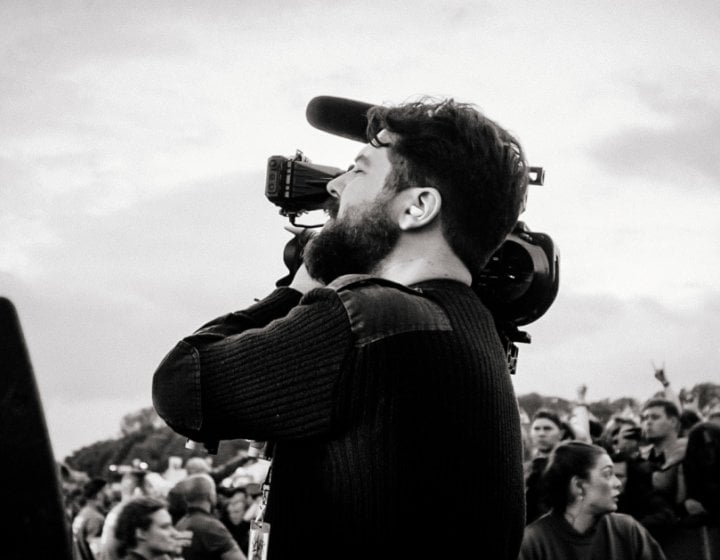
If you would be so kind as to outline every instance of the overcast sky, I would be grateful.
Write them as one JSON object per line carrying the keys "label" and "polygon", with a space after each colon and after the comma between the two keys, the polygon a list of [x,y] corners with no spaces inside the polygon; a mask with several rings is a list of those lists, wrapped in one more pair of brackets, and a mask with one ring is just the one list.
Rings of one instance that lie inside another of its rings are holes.
{"label": "overcast sky", "polygon": [[643,400],[659,388],[650,363],[663,364],[677,388],[720,379],[720,95],[720,4],[714,1],[657,2],[341,1],[95,2],[4,0],[0,7],[0,294],[13,300],[23,325],[56,455],[62,457],[84,445],[116,435],[122,415],[151,404],[150,383],[154,368],[176,341],[216,315],[244,307],[270,291],[283,274],[284,220],[264,197],[264,174],[267,157],[302,150],[315,162],[344,168],[362,146],[313,129],[305,119],[305,106],[316,95],[337,95],[374,103],[397,103],[424,93],[474,103],[520,138],[532,164],[546,168],[546,185],[532,187],[523,219],[532,230],[550,234],[561,250],[560,296],[544,317],[526,327],[533,343],[521,346],[515,385],[519,394],[536,391],[572,399],[579,383],[588,383],[590,400],[630,396]]}

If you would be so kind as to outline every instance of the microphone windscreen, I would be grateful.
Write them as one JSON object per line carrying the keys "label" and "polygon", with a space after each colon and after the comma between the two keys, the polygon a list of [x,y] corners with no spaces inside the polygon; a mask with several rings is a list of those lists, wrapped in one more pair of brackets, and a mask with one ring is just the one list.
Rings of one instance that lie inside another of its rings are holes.
{"label": "microphone windscreen", "polygon": [[372,104],[344,98],[329,96],[319,96],[312,99],[308,104],[306,111],[306,118],[312,126],[326,132],[349,139],[365,143],[369,140],[366,136],[367,118],[367,111],[374,106]]}

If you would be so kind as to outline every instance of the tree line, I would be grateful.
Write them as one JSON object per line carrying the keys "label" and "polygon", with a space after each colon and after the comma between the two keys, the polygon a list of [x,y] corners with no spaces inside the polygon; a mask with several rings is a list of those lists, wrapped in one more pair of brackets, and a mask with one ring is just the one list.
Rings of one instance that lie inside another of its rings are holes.
{"label": "tree line", "polygon": [[[183,462],[193,456],[209,457],[202,444],[191,449],[186,447],[186,439],[172,431],[158,416],[152,406],[127,414],[122,418],[118,437],[96,442],[81,448],[65,458],[64,462],[69,468],[87,473],[91,477],[108,478],[113,465],[130,465],[137,460],[145,462],[149,471],[162,472],[167,469],[169,456],[181,457]],[[538,393],[529,393],[518,397],[519,405],[530,418],[538,409],[547,408],[569,415],[573,405],[572,401],[552,396],[545,396]],[[642,403],[632,398],[626,397],[612,400],[606,399],[588,403],[591,416],[603,425],[614,415],[627,410],[638,411]],[[217,455],[211,456],[214,465],[219,466],[236,457],[238,453],[249,448],[246,440],[221,441]],[[720,397],[720,385],[709,383],[700,383],[688,392],[696,396],[696,402],[701,409],[714,398]]]}

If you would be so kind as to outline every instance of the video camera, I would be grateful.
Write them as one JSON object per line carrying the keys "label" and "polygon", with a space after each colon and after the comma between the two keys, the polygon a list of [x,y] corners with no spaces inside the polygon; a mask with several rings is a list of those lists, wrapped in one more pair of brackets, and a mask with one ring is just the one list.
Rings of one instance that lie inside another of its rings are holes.
{"label": "video camera", "polygon": [[[553,240],[547,234],[532,232],[523,222],[519,222],[494,254],[482,272],[473,279],[473,289],[492,313],[499,332],[505,343],[510,371],[515,374],[518,351],[515,342],[530,343],[530,334],[517,329],[536,320],[546,312],[555,300],[559,286],[559,255]],[[280,212],[295,226],[298,216],[311,211],[323,209],[330,196],[326,189],[327,183],[347,170],[330,166],[314,164],[298,149],[294,157],[272,156],[268,159],[265,188],[265,194],[268,200],[280,208]],[[326,96],[314,98],[307,107],[307,118],[313,126],[334,134],[358,141],[365,141],[365,116],[371,104]],[[277,284],[284,285],[290,282],[301,262],[301,250],[307,238],[301,235],[290,241],[285,248],[284,261],[290,273]],[[544,185],[544,169],[540,167],[529,167],[529,185]]]}

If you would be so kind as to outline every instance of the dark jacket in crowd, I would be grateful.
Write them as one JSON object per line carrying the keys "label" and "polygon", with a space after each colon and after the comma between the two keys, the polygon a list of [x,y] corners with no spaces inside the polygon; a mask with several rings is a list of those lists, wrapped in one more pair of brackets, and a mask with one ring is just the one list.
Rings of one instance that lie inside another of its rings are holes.
{"label": "dark jacket in crowd", "polygon": [[583,534],[578,533],[564,518],[561,514],[550,512],[528,526],[523,541],[519,560],[655,560],[665,560],[665,556],[660,546],[636,520],[628,515],[611,513],[601,517],[596,526]]}

